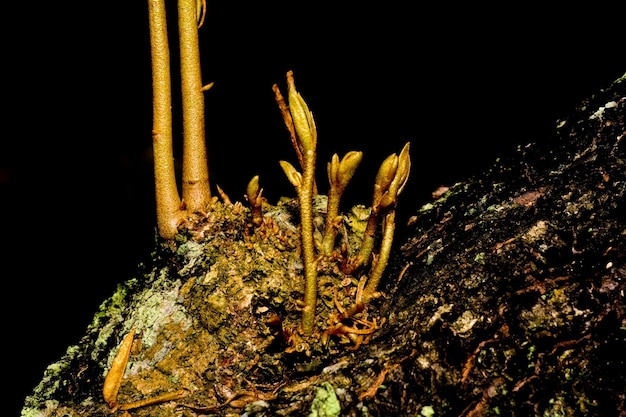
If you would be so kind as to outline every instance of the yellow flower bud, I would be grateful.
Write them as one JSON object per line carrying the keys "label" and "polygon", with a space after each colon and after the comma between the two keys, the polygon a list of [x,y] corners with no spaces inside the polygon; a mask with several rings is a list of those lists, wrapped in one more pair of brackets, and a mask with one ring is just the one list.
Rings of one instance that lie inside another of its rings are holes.
{"label": "yellow flower bud", "polygon": [[377,205],[382,196],[389,188],[396,174],[398,163],[398,156],[394,153],[386,158],[382,163],[378,171],[375,181],[373,203]]}
{"label": "yellow flower bud", "polygon": [[299,189],[302,183],[302,174],[295,169],[292,164],[286,161],[279,161],[280,164],[288,179],[296,189]]}
{"label": "yellow flower bud", "polygon": [[362,159],[362,152],[358,151],[350,151],[343,157],[339,166],[338,180],[341,184],[341,188],[345,188],[353,176],[356,170]]}
{"label": "yellow flower bud", "polygon": [[255,175],[249,182],[247,186],[247,191],[246,196],[248,200],[251,204],[255,204],[253,203],[256,202],[257,198],[259,195],[259,175]]}
{"label": "yellow flower bud", "polygon": [[295,85],[295,84],[291,70],[288,74],[288,95],[289,111],[291,115],[300,146],[302,149],[303,153],[310,150],[314,150],[316,146],[316,129],[312,114],[309,109],[305,101],[297,91]]}
{"label": "yellow flower bud", "polygon": [[327,170],[329,182],[331,186],[337,186],[337,180],[339,172],[339,167],[340,163],[339,158],[337,154],[333,154],[332,158],[331,156],[331,160],[327,165]]}
{"label": "yellow flower bud", "polygon": [[411,165],[409,152],[410,144],[408,141],[403,148],[398,158],[398,164],[395,175],[392,182],[389,187],[390,193],[392,193],[394,200],[400,194],[407,182],[410,170]]}

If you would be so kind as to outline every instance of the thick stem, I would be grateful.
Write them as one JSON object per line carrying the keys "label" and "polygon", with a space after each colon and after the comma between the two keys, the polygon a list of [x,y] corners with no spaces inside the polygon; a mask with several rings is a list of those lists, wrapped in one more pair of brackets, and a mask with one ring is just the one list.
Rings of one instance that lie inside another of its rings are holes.
{"label": "thick stem", "polygon": [[176,183],[172,142],[171,86],[170,71],[170,60],[164,0],[149,0],[149,19],[151,50],[151,57],[153,80],[153,143],[157,224],[160,236],[166,239],[173,238],[177,231],[177,227],[182,218],[180,207],[181,203]]}
{"label": "thick stem", "polygon": [[307,150],[304,156],[304,168],[302,185],[299,193],[301,222],[301,227],[305,281],[305,288],[304,305],[302,319],[302,330],[304,334],[309,334],[312,332],[314,325],[317,296],[317,266],[314,247],[312,201],[314,184],[315,160],[315,150]]}
{"label": "thick stem", "polygon": [[205,139],[204,97],[201,74],[198,33],[197,26],[197,0],[178,0],[179,32],[182,92],[183,128],[184,136],[182,186],[183,201],[190,212],[206,210],[211,196],[210,190]]}

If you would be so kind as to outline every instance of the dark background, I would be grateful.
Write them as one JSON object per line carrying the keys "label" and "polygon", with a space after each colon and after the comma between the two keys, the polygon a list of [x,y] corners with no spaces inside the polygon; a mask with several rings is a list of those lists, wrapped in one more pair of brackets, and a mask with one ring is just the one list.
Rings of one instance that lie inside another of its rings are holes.
{"label": "dark background", "polygon": [[[612,82],[626,72],[622,24],[617,10],[590,8],[547,10],[524,2],[523,6],[429,5],[428,10],[407,2],[364,3],[348,2],[324,6],[278,2],[210,2],[206,22],[200,32],[204,80],[216,84],[206,95],[208,157],[212,186],[219,185],[234,200],[242,200],[248,180],[258,173],[269,201],[294,193],[278,165],[280,159],[297,162],[270,87],[277,82],[285,92],[285,73],[292,68],[298,88],[316,117],[319,135],[319,184],[325,184],[325,164],[332,154],[363,149],[365,157],[348,193],[346,203],[368,203],[374,175],[381,161],[410,141],[413,166],[409,182],[400,199],[400,222],[430,199],[430,193],[440,185],[451,185],[487,168],[494,158],[511,154],[518,145],[545,139],[560,117],[566,117],[580,101]],[[40,380],[47,365],[59,359],[69,345],[77,343],[100,304],[114,291],[116,285],[133,276],[138,263],[148,259],[154,243],[155,223],[151,157],[151,82],[146,1],[116,1],[68,4],[34,1],[5,12],[3,115],[4,132],[0,152],[0,198],[4,295],[4,361],[8,361],[9,409],[20,410],[24,398]],[[180,125],[175,126],[175,140],[181,142]]]}

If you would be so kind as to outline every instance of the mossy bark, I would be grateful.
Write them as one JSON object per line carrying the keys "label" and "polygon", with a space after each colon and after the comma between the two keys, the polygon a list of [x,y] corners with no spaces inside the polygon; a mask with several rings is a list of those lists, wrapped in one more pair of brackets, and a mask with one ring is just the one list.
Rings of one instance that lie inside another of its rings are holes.
{"label": "mossy bark", "polygon": [[[513,158],[498,161],[482,174],[454,185],[437,200],[422,206],[402,229],[382,285],[383,296],[367,306],[367,318],[382,323],[369,342],[354,350],[339,337],[325,347],[304,340],[302,349],[284,349],[299,316],[297,303],[304,289],[297,235],[297,210],[288,204],[267,215],[274,220],[252,233],[246,207],[219,204],[174,241],[157,245],[153,259],[104,303],[78,345],[69,347],[65,356],[50,366],[41,382],[26,400],[22,416],[88,416],[111,415],[101,393],[104,377],[122,338],[134,327],[139,333],[117,401],[128,402],[184,388],[188,393],[183,400],[132,410],[133,416],[268,415],[413,416],[417,415],[458,416],[532,415],[613,416],[626,414],[626,258],[626,143],[626,75],[587,100],[554,130],[542,143],[521,146]],[[322,264],[319,273],[320,287],[317,329],[323,330],[335,309],[337,271]],[[339,292],[340,303],[353,294],[354,283],[346,282]],[[407,195],[401,204],[411,204]]]}

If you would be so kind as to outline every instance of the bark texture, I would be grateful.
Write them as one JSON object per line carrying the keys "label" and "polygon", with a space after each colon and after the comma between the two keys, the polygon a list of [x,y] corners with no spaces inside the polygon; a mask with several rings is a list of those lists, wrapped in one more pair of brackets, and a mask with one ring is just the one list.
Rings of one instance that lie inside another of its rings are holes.
{"label": "bark texture", "polygon": [[[439,198],[419,208],[404,229],[383,282],[383,296],[370,303],[360,317],[378,329],[354,351],[354,342],[333,334],[327,346],[292,339],[303,287],[294,202],[272,209],[264,228],[251,232],[248,208],[216,203],[214,209],[170,243],[158,242],[153,258],[104,303],[78,345],[69,347],[65,356],[50,366],[41,382],[26,399],[22,416],[103,416],[112,414],[102,395],[103,382],[123,337],[131,331],[138,331],[117,399],[123,404],[185,389],[185,398],[128,410],[133,416],[274,415],[309,416],[542,416],[626,416],[626,202],[626,75],[582,103],[567,120],[558,121],[554,132],[540,133],[541,142],[520,146],[515,157],[497,161],[482,174],[454,185]],[[318,328],[321,332],[333,319],[336,308],[333,297],[344,303],[354,294],[354,282],[336,283],[337,273],[331,265],[321,265]],[[405,195],[399,204],[412,204]]]}

